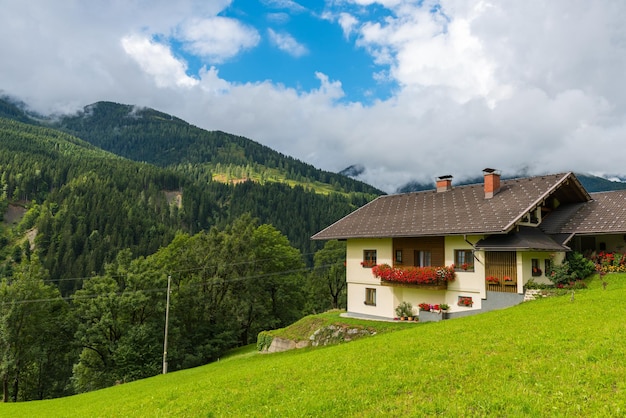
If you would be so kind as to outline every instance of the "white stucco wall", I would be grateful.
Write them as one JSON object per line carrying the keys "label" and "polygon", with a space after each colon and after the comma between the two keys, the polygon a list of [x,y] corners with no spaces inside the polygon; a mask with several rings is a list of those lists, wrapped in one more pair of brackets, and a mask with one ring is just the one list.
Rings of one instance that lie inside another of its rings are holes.
{"label": "white stucco wall", "polygon": [[[386,318],[393,318],[395,308],[399,303],[394,295],[394,290],[392,287],[376,285],[369,285],[357,283],[348,283],[347,288],[347,295],[348,299],[347,308],[347,312]],[[366,288],[372,288],[376,289],[376,305],[365,305]]]}
{"label": "white stucco wall", "polygon": [[[377,264],[392,264],[393,242],[391,238],[375,239],[367,239],[351,239],[347,241],[346,275],[347,281],[347,311],[353,313],[392,318],[396,304],[393,292],[393,288],[380,286],[380,280],[374,277],[371,268],[366,268],[361,265],[364,250],[377,250]],[[365,304],[366,288],[376,288],[376,306]]]}
{"label": "white stucco wall", "polygon": [[[518,264],[518,277],[522,278],[522,280],[518,281],[518,291],[520,294],[523,290],[520,288],[531,279],[536,283],[549,284],[553,283],[547,278],[545,268],[545,260],[552,259],[553,265],[560,265],[565,258],[565,252],[518,252],[517,256]],[[538,259],[542,274],[539,276],[532,276],[532,259]]]}
{"label": "white stucco wall", "polygon": [[[390,237],[384,239],[351,239],[347,241],[347,258],[346,262],[348,302],[347,307],[348,312],[390,318],[395,317],[395,308],[403,301],[409,302],[414,306],[416,315],[419,303],[439,304],[445,303],[451,306],[450,312],[457,312],[481,308],[481,299],[486,297],[484,281],[484,257],[481,253],[477,252],[478,261],[474,262],[475,268],[473,272],[458,271],[454,282],[449,283],[447,291],[439,290],[427,290],[416,288],[396,286],[380,286],[380,280],[374,277],[370,268],[365,268],[361,265],[364,250],[377,250],[377,263],[393,265],[393,241]],[[454,249],[472,249],[472,245],[465,241],[462,236],[445,238],[445,265],[449,266],[454,264]],[[367,287],[376,289],[376,306],[365,304],[366,292]],[[460,296],[473,298],[473,308],[458,306],[457,302]],[[470,243],[476,243],[481,237],[479,236],[466,237]]]}
{"label": "white stucco wall", "polygon": [[[456,280],[448,284],[448,290],[446,296],[446,301],[451,307],[450,312],[457,312],[467,310],[471,308],[457,306],[458,296],[471,296],[474,303],[472,309],[481,309],[481,300],[486,297],[485,282],[484,253],[479,251],[475,251],[474,267],[474,271],[456,271]],[[473,250],[473,245],[484,237],[481,236],[449,236],[445,238],[445,264],[448,266],[454,264],[454,250]]]}

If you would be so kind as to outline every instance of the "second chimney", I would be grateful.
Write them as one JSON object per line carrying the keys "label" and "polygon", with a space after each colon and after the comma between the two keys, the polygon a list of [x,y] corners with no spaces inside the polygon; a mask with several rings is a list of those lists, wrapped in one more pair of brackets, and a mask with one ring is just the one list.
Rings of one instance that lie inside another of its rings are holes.
{"label": "second chimney", "polygon": [[437,178],[436,184],[437,192],[443,192],[448,191],[452,189],[452,180],[453,176],[449,175],[445,175]]}
{"label": "second chimney", "polygon": [[486,168],[483,170],[484,176],[484,185],[485,199],[490,199],[500,191],[500,174],[497,170],[490,168]]}

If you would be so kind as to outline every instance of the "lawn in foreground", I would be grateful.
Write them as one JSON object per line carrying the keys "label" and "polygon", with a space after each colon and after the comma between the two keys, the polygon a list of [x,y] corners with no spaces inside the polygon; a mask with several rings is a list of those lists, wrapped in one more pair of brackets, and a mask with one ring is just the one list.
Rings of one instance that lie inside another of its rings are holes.
{"label": "lawn in foreground", "polygon": [[603,290],[600,279],[591,280],[589,289],[577,291],[572,302],[570,295],[529,302],[513,308],[443,322],[411,325],[400,331],[382,334],[337,346],[265,355],[234,356],[206,366],[156,377],[86,394],[56,400],[0,405],[0,416],[190,416],[391,416],[410,415],[480,416],[485,415],[508,416],[623,416],[626,411],[626,367],[623,360],[626,356],[626,308],[626,275],[606,275],[607,289]]}

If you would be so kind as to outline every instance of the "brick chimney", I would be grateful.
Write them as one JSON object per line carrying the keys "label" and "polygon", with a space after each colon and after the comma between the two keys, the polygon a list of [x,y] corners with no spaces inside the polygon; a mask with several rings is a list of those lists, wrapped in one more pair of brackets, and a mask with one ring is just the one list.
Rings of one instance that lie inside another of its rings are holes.
{"label": "brick chimney", "polygon": [[453,176],[449,175],[445,175],[437,178],[436,184],[437,192],[443,192],[448,191],[452,189],[452,180]]}
{"label": "brick chimney", "polygon": [[484,185],[485,199],[490,199],[500,191],[500,172],[494,169],[490,168],[486,168],[483,170],[484,176]]}

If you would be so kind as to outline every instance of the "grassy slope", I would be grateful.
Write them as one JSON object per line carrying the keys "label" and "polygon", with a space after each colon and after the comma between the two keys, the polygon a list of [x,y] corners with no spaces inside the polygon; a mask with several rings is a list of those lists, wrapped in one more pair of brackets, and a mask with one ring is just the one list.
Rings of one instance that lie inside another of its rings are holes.
{"label": "grassy slope", "polygon": [[[318,181],[304,180],[306,181],[299,181],[287,179],[286,173],[279,171],[281,170],[268,168],[265,170],[271,174],[265,178],[257,171],[251,170],[250,175],[245,177],[238,178],[230,176],[225,172],[219,172],[215,165],[208,165],[210,171],[213,173],[212,180],[223,183],[237,183],[249,180],[262,184],[273,183],[285,183],[292,187],[300,186],[307,190],[312,190],[316,193],[324,195],[328,195],[331,193],[338,193],[344,195],[350,194],[340,189],[335,188],[329,184]],[[371,194],[373,199],[376,195]]]}
{"label": "grassy slope", "polygon": [[568,295],[526,303],[514,308],[448,321],[407,326],[401,331],[383,334],[334,347],[307,349],[269,355],[243,354],[203,367],[156,377],[70,398],[19,404],[0,405],[1,416],[280,416],[429,416],[433,415],[456,416],[623,416],[626,411],[626,327],[624,320],[626,293],[626,275],[608,275],[608,289],[603,290],[599,280],[592,281],[588,290],[577,291],[573,303]]}

